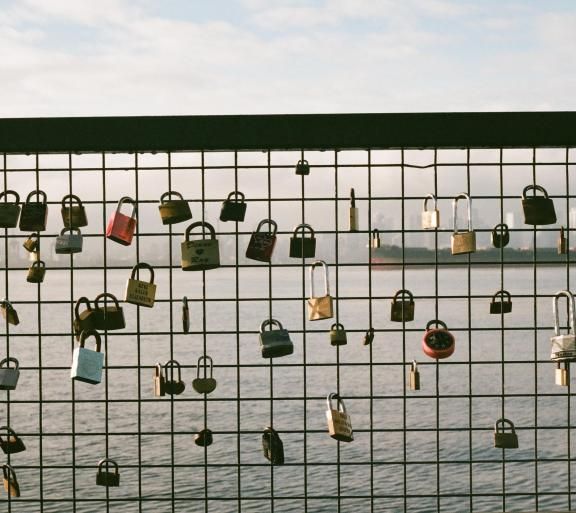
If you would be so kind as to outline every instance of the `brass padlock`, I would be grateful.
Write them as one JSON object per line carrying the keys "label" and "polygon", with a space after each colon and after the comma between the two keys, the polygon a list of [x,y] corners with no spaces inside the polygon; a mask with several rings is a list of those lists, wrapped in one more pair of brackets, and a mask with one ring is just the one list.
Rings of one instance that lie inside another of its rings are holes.
{"label": "brass padlock", "polygon": [[347,335],[345,329],[343,325],[339,323],[333,323],[330,329],[330,339],[331,345],[335,346],[342,345],[347,345]]}
{"label": "brass padlock", "polygon": [[[422,347],[425,354],[430,357],[436,359],[441,359],[446,358],[452,355],[455,349],[455,338],[451,332],[447,329],[447,325],[441,320],[434,319],[427,323],[425,332],[422,341]],[[436,324],[436,328],[431,328],[432,324]]]}
{"label": "brass padlock", "polygon": [[182,305],[182,314],[183,332],[185,333],[189,333],[190,327],[190,315],[189,310],[188,299],[185,295],[183,298]]}
{"label": "brass padlock", "polygon": [[560,230],[559,237],[557,241],[557,250],[558,254],[567,254],[568,252],[568,241],[565,235],[565,231],[563,225]]}
{"label": "brass padlock", "polygon": [[[271,219],[262,219],[259,223],[255,232],[252,233],[246,252],[246,258],[258,261],[266,262],[270,262],[276,242],[277,225],[276,222]],[[266,223],[270,229],[266,232],[260,230]]]}
{"label": "brass padlock", "polygon": [[[95,329],[102,324],[102,320],[98,321],[95,317],[99,315],[99,312],[91,307],[90,301],[85,297],[80,297],[75,304],[74,313],[75,317],[74,318],[73,329],[76,340],[80,340],[80,335],[82,331],[91,330]],[[86,309],[81,312],[79,310],[81,305],[86,305]]]}
{"label": "brass padlock", "polygon": [[[26,201],[23,206],[21,212],[19,224],[19,230],[26,232],[43,231],[46,229],[46,225],[48,212],[46,192],[39,190],[34,190],[28,194]],[[34,202],[31,200],[34,195],[39,200]]]}
{"label": "brass padlock", "polygon": [[[19,368],[19,363],[17,359],[13,357],[9,357],[1,360],[0,363],[0,390],[15,390],[18,382],[20,373]],[[10,367],[10,362],[14,363],[14,367]]]}
{"label": "brass padlock", "polygon": [[[326,414],[329,433],[331,437],[339,441],[346,442],[350,442],[354,440],[350,417],[347,413],[344,403],[338,394],[334,393],[330,393],[327,398],[327,409]],[[337,409],[332,409],[332,400],[337,400]]]}
{"label": "brass padlock", "polygon": [[[557,292],[553,299],[554,331],[554,335],[551,339],[551,361],[576,361],[576,307],[575,299],[571,292],[567,290]],[[560,327],[558,307],[559,297],[566,296],[568,303],[568,331],[565,335],[560,333]]]}
{"label": "brass padlock", "polygon": [[63,228],[56,240],[55,247],[55,252],[58,254],[72,254],[82,252],[83,243],[82,234],[78,228]]}
{"label": "brass padlock", "polygon": [[375,333],[375,329],[371,326],[365,333],[363,339],[363,345],[371,345],[374,339]]}
{"label": "brass padlock", "polygon": [[18,315],[16,311],[8,300],[5,299],[0,302],[0,311],[3,317],[7,322],[8,324],[15,325],[19,325],[19,319]]}
{"label": "brass padlock", "polygon": [[[12,228],[17,227],[21,209],[19,202],[20,200],[18,193],[12,190],[7,190],[0,193],[0,224],[0,228]],[[12,195],[16,198],[14,202],[8,202],[8,195]],[[2,198],[4,198],[4,202],[1,202]]]}
{"label": "brass padlock", "polygon": [[[192,214],[188,203],[179,192],[173,191],[166,191],[160,198],[159,212],[164,225],[179,223],[188,220],[192,218]],[[172,195],[179,199],[171,199]]]}
{"label": "brass padlock", "polygon": [[[516,433],[514,424],[509,420],[505,418],[498,419],[494,426],[494,447],[499,448],[505,448],[509,449],[518,448],[518,438]],[[507,428],[511,432],[505,432]]]}
{"label": "brass padlock", "polygon": [[[115,296],[110,293],[102,293],[97,296],[94,301],[95,310],[94,319],[95,329],[100,330],[105,330],[109,331],[113,330],[117,330],[125,328],[125,320],[123,310]],[[112,302],[114,306],[108,306],[108,301]],[[100,306],[100,301],[104,301],[104,305]]]}
{"label": "brass padlock", "polygon": [[[440,224],[440,215],[439,211],[437,207],[437,200],[435,194],[430,193],[425,196],[423,203],[423,209],[421,215],[421,222],[422,228],[426,230],[435,229],[439,228]],[[427,206],[429,200],[433,200],[433,210],[428,210]]]}
{"label": "brass padlock", "polygon": [[270,427],[266,427],[262,435],[262,447],[265,458],[274,465],[280,465],[284,464],[284,453],[283,444],[277,431]]}
{"label": "brass padlock", "polygon": [[64,226],[70,228],[80,228],[88,225],[88,222],[85,209],[79,197],[73,194],[69,194],[63,197],[62,202],[61,214],[62,216]]}
{"label": "brass padlock", "polygon": [[[307,224],[301,224],[296,226],[290,239],[289,256],[293,258],[313,258],[315,255],[316,244],[315,233],[312,227]],[[306,231],[310,232],[310,237],[305,236]]]}
{"label": "brass padlock", "polygon": [[[102,373],[104,362],[104,354],[101,350],[101,339],[99,333],[94,330],[89,330],[81,332],[79,346],[74,349],[70,375],[71,379],[91,384],[97,384],[101,382]],[[85,347],[86,339],[91,336],[95,337],[95,350],[91,350]]]}
{"label": "brass padlock", "polygon": [[[96,484],[100,486],[111,487],[118,487],[120,483],[119,466],[114,460],[106,458],[99,461],[98,466],[96,478]],[[114,470],[113,472],[108,472],[109,466],[113,466]]]}
{"label": "brass padlock", "polygon": [[[193,380],[192,385],[195,391],[199,393],[208,394],[215,390],[217,383],[213,376],[213,359],[209,356],[202,356],[198,359],[197,366],[197,377]],[[203,368],[203,377],[200,377],[200,369],[201,365]],[[207,375],[207,368],[206,361],[209,365],[209,378]]]}
{"label": "brass padlock", "polygon": [[354,188],[351,188],[350,193],[350,197],[349,220],[349,231],[354,232],[359,230],[358,213],[358,209],[356,205],[355,193]]}
{"label": "brass padlock", "polygon": [[[154,283],[154,270],[149,264],[141,262],[135,265],[132,270],[131,276],[127,282],[125,293],[125,301],[132,304],[147,307],[153,307],[155,299],[156,290],[156,286]],[[138,280],[136,274],[141,269],[147,269],[150,273],[150,282]]]}
{"label": "brass padlock", "polygon": [[378,229],[374,229],[372,232],[371,246],[374,250],[381,247],[381,241],[379,231]]}
{"label": "brass padlock", "polygon": [[34,232],[27,238],[23,244],[23,246],[27,251],[31,253],[38,252],[39,250],[40,243],[39,238],[39,234],[35,232]]}
{"label": "brass padlock", "polygon": [[6,436],[4,440],[0,434],[0,447],[5,454],[13,454],[21,452],[26,450],[24,443],[14,430],[7,426],[0,427],[0,432],[6,432]]}
{"label": "brass padlock", "polygon": [[[522,204],[524,216],[524,223],[531,225],[547,225],[556,223],[556,215],[553,201],[549,198],[546,190],[542,187],[538,185],[529,185],[524,188],[522,195]],[[533,197],[527,197],[527,193],[529,190],[533,190]],[[543,192],[544,196],[536,196],[536,190]]]}
{"label": "brass padlock", "polygon": [[[218,268],[220,265],[219,243],[215,235],[215,230],[211,224],[204,222],[195,222],[188,226],[185,232],[185,239],[181,244],[181,266],[184,271],[203,271]],[[190,240],[190,232],[197,227],[202,227],[202,239],[196,240]],[[204,238],[207,229],[210,235],[209,239]]]}
{"label": "brass padlock", "polygon": [[[476,237],[472,227],[471,200],[468,194],[464,193],[460,193],[453,201],[453,233],[451,237],[451,251],[453,255],[472,253],[476,251]],[[467,200],[467,230],[465,231],[459,232],[457,226],[457,204],[460,198]]]}
{"label": "brass padlock", "polygon": [[203,447],[207,447],[213,443],[213,434],[211,430],[207,428],[200,430],[195,436],[194,439],[194,443],[198,446]]}
{"label": "brass padlock", "polygon": [[420,390],[420,375],[417,362],[413,360],[411,365],[409,379],[409,386],[411,390]]}
{"label": "brass padlock", "polygon": [[492,297],[490,305],[490,314],[501,314],[510,313],[512,310],[512,305],[511,296],[509,292],[505,290],[498,290]]}
{"label": "brass padlock", "polygon": [[32,263],[28,270],[27,277],[27,282],[32,283],[42,283],[44,279],[46,270],[45,263],[41,260],[37,260]]}
{"label": "brass padlock", "polygon": [[303,159],[304,160],[299,160],[295,168],[295,171],[296,175],[309,175],[310,171],[310,167],[308,161]]}
{"label": "brass padlock", "polygon": [[401,289],[396,292],[392,300],[391,307],[391,321],[396,322],[408,322],[414,320],[414,315],[415,305],[413,295],[408,289]]}
{"label": "brass padlock", "polygon": [[[279,357],[292,354],[294,350],[293,344],[289,336],[289,332],[285,329],[283,327],[281,323],[275,319],[265,319],[260,326],[260,333],[259,337],[262,356],[264,358],[270,358]],[[278,329],[272,329],[272,326],[276,326]],[[268,325],[270,330],[265,330]]]}
{"label": "brass padlock", "polygon": [[[328,319],[333,317],[333,299],[330,295],[329,286],[328,269],[327,265],[324,261],[318,260],[311,265],[309,272],[310,274],[310,297],[308,300],[309,321]],[[315,296],[314,277],[314,271],[317,266],[322,266],[324,273],[324,296]]]}
{"label": "brass padlock", "polygon": [[228,196],[226,200],[222,203],[219,220],[224,222],[228,221],[243,222],[244,220],[247,206],[245,202],[245,197],[243,193],[239,191],[233,191]]}
{"label": "brass padlock", "polygon": [[561,386],[568,386],[570,381],[569,368],[569,361],[556,361],[555,378],[555,384]]}
{"label": "brass padlock", "polygon": [[[164,365],[165,381],[165,393],[172,395],[178,395],[184,392],[185,388],[185,384],[181,377],[181,367],[178,361],[174,360],[170,360]],[[177,370],[177,379],[174,379],[174,370],[175,366]]]}
{"label": "brass padlock", "polygon": [[154,382],[154,396],[159,397],[165,396],[166,392],[165,391],[165,378],[163,368],[161,363],[157,362],[155,365],[154,376],[153,380]]}
{"label": "brass padlock", "polygon": [[[125,196],[119,199],[116,210],[111,215],[108,222],[106,230],[106,237],[122,245],[127,246],[131,244],[137,225],[137,209],[135,200],[129,197]],[[124,204],[132,204],[131,216],[128,216],[120,211]]]}
{"label": "brass padlock", "polygon": [[507,246],[510,240],[509,228],[507,224],[501,223],[496,225],[493,229],[491,233],[491,241],[492,245],[496,248],[502,248]]}
{"label": "brass padlock", "polygon": [[20,497],[20,489],[14,469],[9,465],[5,464],[2,466],[3,476],[3,480],[4,490],[12,497]]}

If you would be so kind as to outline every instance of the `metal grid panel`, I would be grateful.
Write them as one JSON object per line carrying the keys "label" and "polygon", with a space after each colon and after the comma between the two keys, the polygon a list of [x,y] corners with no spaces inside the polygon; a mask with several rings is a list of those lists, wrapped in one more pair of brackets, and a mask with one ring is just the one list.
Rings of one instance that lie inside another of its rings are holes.
{"label": "metal grid panel", "polygon": [[[20,358],[22,373],[17,391],[2,393],[2,419],[22,436],[28,451],[5,457],[17,472],[23,494],[19,499],[0,498],[10,511],[195,511],[467,511],[570,510],[573,503],[573,396],[570,388],[554,386],[554,366],[549,360],[549,341],[553,328],[551,297],[573,283],[571,254],[558,258],[537,249],[554,246],[560,223],[572,241],[575,154],[571,148],[468,149],[383,149],[386,145],[359,150],[283,151],[263,144],[260,151],[175,152],[110,154],[108,143],[102,139],[102,153],[76,154],[86,146],[71,146],[66,153],[3,154],[4,187],[25,195],[38,187],[49,193],[49,227],[41,236],[41,254],[48,268],[44,285],[26,284],[26,254],[20,247],[27,234],[5,230],[3,269],[5,295],[20,313],[20,326],[7,326],[3,354]],[[69,364],[75,343],[71,330],[74,304],[79,296],[111,292],[123,299],[124,284],[136,262],[148,262],[156,269],[157,303],[152,310],[125,304],[127,328],[104,336],[106,362],[104,382],[93,387],[69,380]],[[179,190],[190,203],[194,217],[215,224],[223,266],[207,272],[185,273],[180,269],[180,243],[187,223],[162,227],[157,211],[159,195],[166,190]],[[497,264],[478,257],[441,257],[451,235],[451,199],[463,190],[473,197],[473,219],[480,248],[488,246],[493,225],[513,220],[511,247],[537,248],[528,263],[509,248],[500,250]],[[295,225],[305,222],[316,228],[317,256],[329,263],[336,318],[315,323],[306,320],[310,260],[288,259],[288,241]],[[67,193],[79,194],[89,212],[83,254],[57,259],[52,246],[62,226],[59,201]],[[545,186],[556,204],[559,225],[534,229],[522,223],[519,197],[523,186],[533,182]],[[138,202],[139,229],[131,247],[121,247],[103,237],[107,219],[124,194]],[[296,348],[293,356],[268,361],[260,357],[258,339],[259,322],[270,317],[279,319],[289,331]],[[439,362],[425,358],[419,345],[428,320],[442,318],[457,338],[455,355]],[[350,444],[337,443],[326,434],[325,396],[338,391],[345,399],[357,439]],[[279,222],[278,243],[270,266],[243,258],[250,234],[264,217]],[[186,390],[181,396],[152,397],[153,363],[176,358],[181,363]],[[245,223],[217,223],[220,203],[235,188],[247,194],[248,209]],[[212,355],[218,388],[206,397],[194,392],[190,385],[199,355]],[[260,435],[266,425],[274,425],[284,441],[286,465],[273,467],[262,457]],[[520,437],[520,449],[511,452],[493,448],[492,425],[501,415],[513,419]],[[415,322],[390,323],[390,300],[401,287],[412,290],[416,301]],[[419,218],[423,197],[430,191],[438,196],[443,228],[431,233],[421,230]],[[120,464],[121,488],[95,487],[96,463],[106,455]],[[371,260],[370,240],[373,229],[379,229],[383,244],[398,246],[399,255],[385,263]],[[503,287],[511,291],[515,310],[505,317],[487,314],[492,294]],[[360,232],[348,232],[349,188],[355,188],[360,217]],[[345,324],[349,345],[332,347],[327,333],[333,321]],[[413,357],[420,363],[422,390],[409,391],[407,377]],[[193,325],[189,334],[181,332],[181,300],[185,294],[189,299]],[[214,432],[214,444],[204,449],[193,444],[193,435],[206,426]],[[304,158],[312,164],[309,177],[294,176],[294,163]],[[370,325],[376,330],[373,345],[362,346],[362,337]],[[411,247],[431,247],[424,259],[414,260]]]}

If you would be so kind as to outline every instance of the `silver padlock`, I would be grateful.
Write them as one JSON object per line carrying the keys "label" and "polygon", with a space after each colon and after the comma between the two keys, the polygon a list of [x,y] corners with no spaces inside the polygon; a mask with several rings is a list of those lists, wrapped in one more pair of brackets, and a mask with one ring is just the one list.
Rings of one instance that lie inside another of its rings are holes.
{"label": "silver padlock", "polygon": [[[476,235],[472,228],[471,200],[468,194],[464,193],[460,193],[453,201],[453,233],[451,237],[451,249],[452,255],[472,253],[476,251]],[[467,200],[467,230],[459,232],[457,226],[457,204],[460,198]]]}
{"label": "silver padlock", "polygon": [[77,228],[63,228],[56,240],[55,251],[58,254],[70,254],[82,252],[83,242],[81,231]]}
{"label": "silver padlock", "polygon": [[[567,290],[562,290],[557,293],[553,299],[554,331],[555,335],[551,339],[551,361],[564,362],[576,361],[576,334],[575,330],[576,322],[576,317],[575,299],[571,292]],[[568,322],[569,326],[568,333],[564,334],[560,334],[560,327],[558,307],[558,299],[564,295],[568,301]]]}
{"label": "silver padlock", "polygon": [[[423,204],[423,210],[421,214],[421,220],[422,228],[427,230],[439,228],[440,224],[440,214],[437,208],[437,200],[435,195],[431,193],[426,195]],[[433,200],[433,210],[428,210],[427,205],[429,200]]]}
{"label": "silver padlock", "polygon": [[[97,384],[101,382],[102,373],[104,362],[104,354],[101,350],[101,339],[99,334],[94,330],[86,330],[81,333],[79,347],[75,348],[73,354],[73,359],[71,369],[71,378],[75,380],[93,384]],[[94,336],[96,343],[96,350],[91,350],[84,347],[86,339],[90,336]]]}
{"label": "silver padlock", "polygon": [[[15,390],[17,385],[20,373],[19,368],[19,363],[17,359],[13,357],[5,358],[0,361],[0,390]],[[14,363],[14,367],[9,366],[10,362]]]}
{"label": "silver padlock", "polygon": [[[348,415],[342,398],[337,393],[330,393],[327,398],[327,409],[326,414],[329,433],[331,437],[339,441],[346,442],[350,442],[354,440],[350,416]],[[337,401],[337,409],[332,409],[332,401],[333,399]]]}

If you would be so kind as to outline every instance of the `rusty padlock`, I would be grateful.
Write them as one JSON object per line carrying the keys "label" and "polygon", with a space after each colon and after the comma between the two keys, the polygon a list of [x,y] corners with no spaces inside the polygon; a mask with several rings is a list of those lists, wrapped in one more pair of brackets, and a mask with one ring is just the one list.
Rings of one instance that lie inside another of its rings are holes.
{"label": "rusty padlock", "polygon": [[[80,335],[82,331],[92,330],[103,323],[95,318],[102,312],[100,312],[92,308],[89,299],[83,296],[79,298],[75,304],[74,313],[73,329],[76,340],[80,340]],[[86,307],[85,311],[80,312],[80,306],[84,304]]]}
{"label": "rusty padlock", "polygon": [[[446,325],[443,321],[434,319],[428,322],[426,326],[426,330],[422,342],[422,347],[425,354],[430,357],[436,359],[441,359],[446,358],[452,355],[455,349],[455,339],[451,332],[448,330]],[[431,328],[431,324],[436,324],[437,328]]]}
{"label": "rusty padlock", "polygon": [[[161,217],[162,223],[166,225],[178,223],[188,220],[192,218],[192,214],[188,203],[179,192],[173,191],[166,191],[160,198],[159,212]],[[170,199],[173,195],[178,199]]]}
{"label": "rusty padlock", "polygon": [[85,209],[79,197],[73,194],[69,194],[63,197],[62,202],[61,214],[62,216],[64,226],[68,228],[78,228],[87,226],[88,222]]}
{"label": "rusty padlock", "polygon": [[27,238],[23,244],[23,246],[26,250],[27,251],[31,253],[38,252],[39,250],[39,235],[36,231]]}
{"label": "rusty padlock", "polygon": [[32,263],[28,270],[27,278],[27,282],[32,283],[42,283],[44,279],[46,270],[45,262],[41,260],[37,260]]}
{"label": "rusty padlock", "polygon": [[[277,225],[276,222],[271,219],[262,219],[259,223],[255,232],[252,233],[246,252],[246,258],[263,262],[270,262],[276,242]],[[265,224],[269,224],[269,230],[266,232],[260,230]]]}
{"label": "rusty padlock", "polygon": [[[47,202],[47,197],[45,192],[41,190],[34,190],[28,194],[26,201],[22,208],[19,224],[19,229],[25,232],[44,231],[46,227],[48,211]],[[37,197],[38,201],[31,201],[33,195]]]}
{"label": "rusty padlock", "polygon": [[[110,216],[106,231],[106,237],[122,245],[127,246],[131,244],[136,228],[137,223],[136,214],[136,203],[132,198],[125,196],[120,199],[117,205],[115,212]],[[132,204],[132,212],[130,216],[128,216],[120,212],[120,211],[124,203],[128,203]]]}
{"label": "rusty padlock", "polygon": [[18,315],[16,311],[12,305],[8,300],[5,299],[0,302],[0,311],[3,317],[7,322],[8,324],[15,325],[19,325],[19,319]]}

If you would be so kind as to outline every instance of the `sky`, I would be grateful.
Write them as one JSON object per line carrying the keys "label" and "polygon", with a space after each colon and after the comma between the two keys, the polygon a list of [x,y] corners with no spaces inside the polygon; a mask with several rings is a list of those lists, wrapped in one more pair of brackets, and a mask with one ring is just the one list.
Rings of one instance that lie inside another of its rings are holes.
{"label": "sky", "polygon": [[304,113],[549,110],[576,110],[576,2],[569,0],[221,0],[0,0],[0,117]]}

